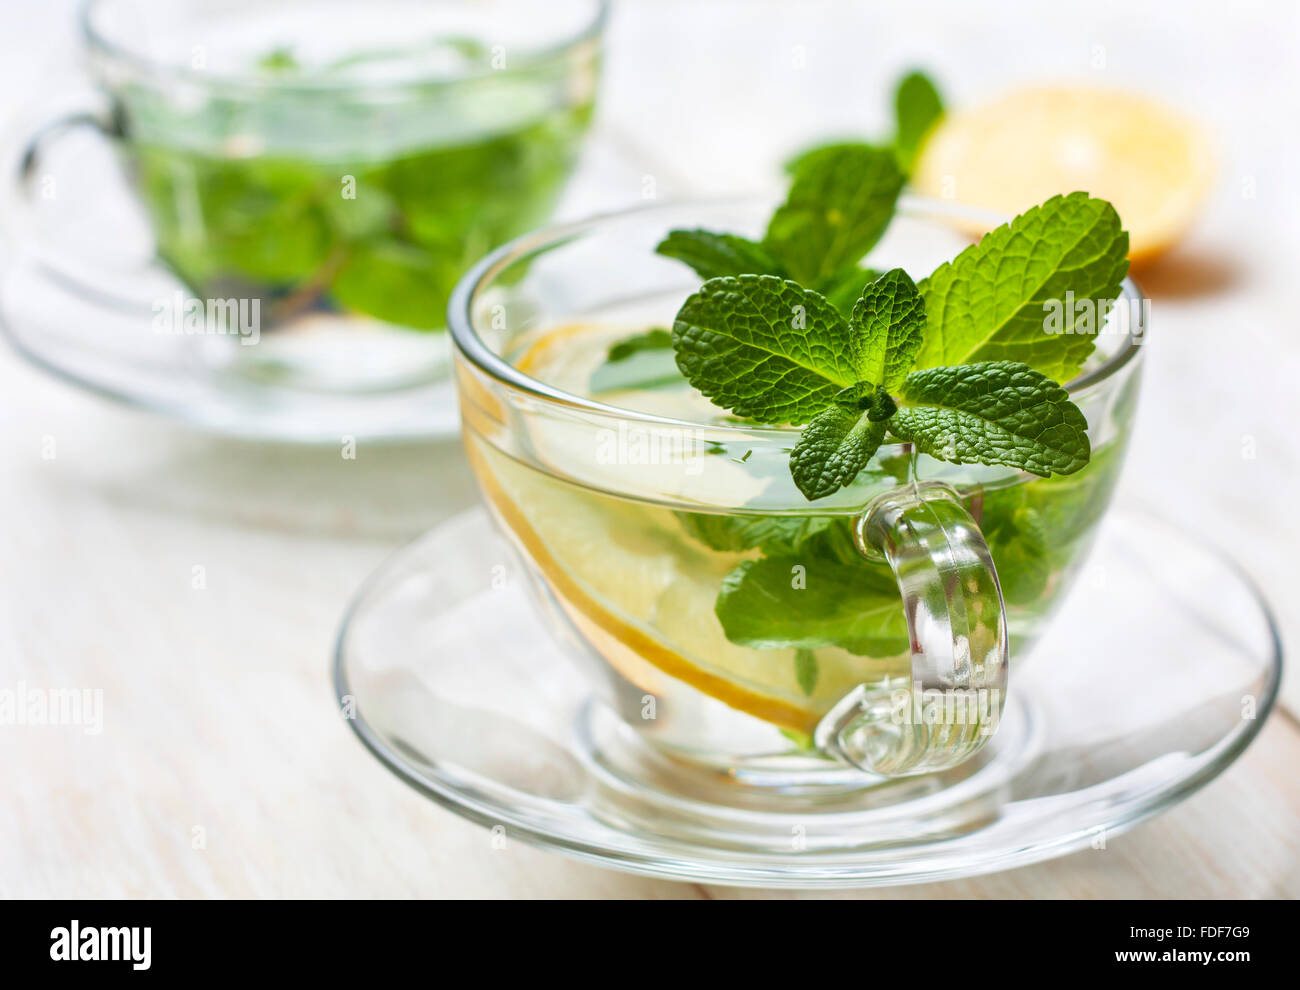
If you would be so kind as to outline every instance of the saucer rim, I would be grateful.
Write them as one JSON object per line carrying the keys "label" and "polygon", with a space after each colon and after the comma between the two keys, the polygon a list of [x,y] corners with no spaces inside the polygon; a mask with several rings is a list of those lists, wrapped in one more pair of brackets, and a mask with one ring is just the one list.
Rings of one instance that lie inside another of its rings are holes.
{"label": "saucer rim", "polygon": [[[211,437],[313,448],[339,445],[339,431],[312,426],[300,431],[268,429],[260,425],[254,409],[242,410],[237,403],[204,401],[199,404],[147,397],[137,389],[114,386],[107,381],[70,369],[32,345],[33,335],[18,332],[8,306],[11,281],[19,265],[12,263],[5,265],[0,286],[0,334],[14,354],[31,367],[54,380],[122,408],[149,415]],[[314,422],[310,410],[313,401],[337,403],[341,400],[364,405],[367,396],[388,402],[400,398],[414,401],[441,388],[447,391],[446,409],[440,411],[436,423],[407,415],[393,415],[385,428],[349,429],[346,433],[367,443],[398,444],[447,441],[460,435],[460,420],[449,367],[446,374],[434,381],[388,392],[314,392],[304,389],[287,389],[307,407],[300,417],[304,422]],[[96,308],[112,306],[111,300],[94,299],[68,285],[60,273],[36,258],[29,258],[62,293],[70,293]],[[181,363],[166,367],[167,372],[184,372],[210,396],[220,396],[223,390],[207,388],[209,382]],[[270,395],[270,387],[256,389]]]}

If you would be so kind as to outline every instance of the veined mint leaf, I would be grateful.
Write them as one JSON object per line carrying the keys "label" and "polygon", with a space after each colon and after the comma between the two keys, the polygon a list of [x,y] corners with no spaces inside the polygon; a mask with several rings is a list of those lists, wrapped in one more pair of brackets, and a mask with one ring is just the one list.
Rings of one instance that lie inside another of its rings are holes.
{"label": "veined mint leaf", "polygon": [[791,473],[797,487],[810,501],[825,497],[854,481],[884,440],[887,421],[897,409],[887,389],[896,389],[906,377],[922,339],[924,308],[916,286],[903,270],[894,269],[867,285],[853,311],[850,323],[858,383],[838,394],[835,402],[816,415],[804,429],[790,456]]}
{"label": "veined mint leaf", "polygon": [[841,390],[857,381],[853,339],[846,321],[822,296],[780,278],[762,274],[710,279],[681,306],[671,331],[677,364],[687,381],[715,403],[739,415],[770,423],[804,423],[826,407]]}
{"label": "veined mint leaf", "polygon": [[845,562],[808,555],[771,556],[741,563],[724,578],[714,609],[726,635],[731,642],[757,649],[789,648],[810,649],[835,645],[856,654],[884,658],[907,650],[908,632],[896,582],[887,568],[862,561]]}
{"label": "veined mint leaf", "polygon": [[763,274],[784,275],[783,269],[761,244],[737,235],[696,229],[692,230],[672,230],[656,247],[656,253],[684,262],[705,279],[746,274]]}
{"label": "veined mint leaf", "polygon": [[892,217],[904,178],[891,151],[864,145],[840,145],[815,153],[797,169],[785,203],[774,212],[762,244],[797,282],[810,284],[860,260],[880,238]]}
{"label": "veined mint leaf", "polygon": [[672,338],[670,330],[660,327],[656,327],[644,332],[621,340],[610,347],[607,356],[608,362],[618,362],[623,361],[640,352],[649,350],[672,349]]}
{"label": "veined mint leaf", "polygon": [[910,173],[924,139],[943,116],[943,102],[933,82],[923,73],[918,71],[907,74],[899,83],[895,95],[896,132],[895,149],[903,170]]}
{"label": "veined mint leaf", "polygon": [[828,495],[853,482],[879,447],[886,433],[886,420],[872,421],[866,412],[835,403],[823,410],[805,426],[790,455],[791,476],[802,494],[811,501]]}
{"label": "veined mint leaf", "polygon": [[893,269],[866,286],[853,310],[851,323],[861,336],[862,356],[859,372],[862,380],[875,384],[882,384],[888,392],[896,392],[913,366],[916,354],[921,347],[925,320],[925,308],[915,282],[901,269]]}
{"label": "veined mint leaf", "polygon": [[1075,301],[1089,300],[1100,306],[1116,298],[1127,269],[1128,235],[1112,205],[1078,192],[1052,198],[992,231],[920,283],[927,319],[925,339],[916,364],[921,368],[998,360],[1019,361],[1062,383],[1076,374],[1096,344],[1093,334],[1073,334],[1075,313],[1066,313],[1059,333],[1046,333],[1048,305],[1072,293]]}
{"label": "veined mint leaf", "polygon": [[1072,473],[1087,464],[1090,453],[1086,420],[1062,387],[1028,366],[1011,362],[983,362],[963,366],[933,368],[908,374],[900,394],[904,402],[889,422],[890,431],[900,439],[912,442],[919,451],[955,464],[974,463],[1009,466],[1042,476]]}

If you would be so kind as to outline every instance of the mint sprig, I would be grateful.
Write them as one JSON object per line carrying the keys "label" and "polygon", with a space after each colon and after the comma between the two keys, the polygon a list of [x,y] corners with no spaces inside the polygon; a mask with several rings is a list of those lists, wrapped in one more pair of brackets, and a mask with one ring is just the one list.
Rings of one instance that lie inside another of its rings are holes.
{"label": "mint sprig", "polygon": [[[682,305],[672,328],[672,343],[679,371],[707,398],[739,415],[768,423],[805,426],[790,456],[791,478],[810,502],[852,484],[889,434],[913,444],[915,450],[949,462],[1008,466],[1044,477],[1078,471],[1090,458],[1086,419],[1050,374],[1076,370],[1096,342],[1091,335],[1045,333],[1043,288],[1105,304],[1117,294],[1126,265],[1127,239],[1110,204],[1077,193],[1050,200],[995,231],[917,286],[902,269],[890,270],[865,286],[847,319],[822,294],[775,275],[724,276],[710,279]],[[934,356],[956,355],[952,364],[936,363]],[[930,311],[931,298],[939,305],[938,322]]]}
{"label": "mint sprig", "polygon": [[[804,429],[790,456],[791,475],[800,491],[811,500],[823,497],[853,483],[884,440],[887,429],[888,411],[896,408],[889,396],[882,390],[870,399],[878,405],[877,418],[873,419],[870,411],[861,408],[860,399],[834,403],[815,416]],[[847,389],[845,393],[853,393],[858,389]]]}

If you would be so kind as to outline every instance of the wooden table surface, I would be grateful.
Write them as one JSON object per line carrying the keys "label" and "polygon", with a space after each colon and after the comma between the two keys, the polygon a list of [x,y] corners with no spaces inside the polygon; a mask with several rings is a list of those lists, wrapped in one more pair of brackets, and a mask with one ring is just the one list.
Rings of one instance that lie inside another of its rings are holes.
{"label": "wooden table surface", "polygon": [[[182,896],[751,897],[768,893],[643,879],[584,865],[513,842],[496,849],[486,832],[429,803],[385,772],[359,745],[334,709],[327,664],[340,613],[361,579],[397,546],[476,501],[463,457],[454,443],[359,447],[355,461],[338,453],[214,439],[100,401],[52,381],[0,350],[0,689],[27,684],[103,689],[104,732],[89,736],[76,727],[0,726],[0,896]],[[1293,500],[1300,459],[1293,383],[1300,379],[1300,345],[1289,297],[1297,246],[1295,70],[1287,63],[1298,34],[1294,14],[1275,4],[1181,5],[1176,19],[1140,3],[1000,4],[998,16],[968,5],[660,1],[616,5],[598,132],[563,212],[569,215],[638,201],[650,176],[657,197],[748,189],[770,181],[781,155],[811,136],[883,130],[887,82],[906,64],[935,66],[954,100],[974,100],[1022,78],[1065,77],[1143,88],[1200,115],[1221,139],[1221,184],[1205,217],[1185,246],[1144,281],[1154,299],[1145,393],[1124,490],[1231,549],[1269,591],[1288,640],[1300,635]],[[1300,895],[1300,736],[1295,678],[1288,680],[1288,702],[1237,765],[1182,805],[1098,849],[1003,874],[943,884],[842,894],[855,897],[1295,897]],[[35,7],[0,45],[0,112],[46,97],[53,68],[72,56],[69,2]]]}

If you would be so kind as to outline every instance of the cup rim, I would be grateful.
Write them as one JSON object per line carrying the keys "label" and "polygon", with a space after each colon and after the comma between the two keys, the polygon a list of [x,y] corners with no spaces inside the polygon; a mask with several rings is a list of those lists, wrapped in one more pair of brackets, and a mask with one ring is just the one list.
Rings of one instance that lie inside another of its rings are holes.
{"label": "cup rim", "polygon": [[526,72],[560,60],[582,44],[600,37],[608,20],[610,0],[590,0],[594,11],[579,30],[553,43],[511,57],[510,66],[505,70],[480,69],[451,77],[413,75],[409,77],[370,83],[353,80],[316,78],[297,79],[257,76],[250,73],[231,73],[213,72],[155,59],[115,42],[96,29],[93,20],[94,10],[117,0],[83,0],[78,18],[82,42],[90,52],[119,62],[140,73],[154,78],[193,85],[266,90],[287,93],[326,93],[382,91],[410,89],[425,90],[456,86],[482,79]]}
{"label": "cup rim", "polygon": [[[457,350],[476,367],[494,380],[541,400],[606,416],[676,428],[701,428],[704,424],[628,409],[571,393],[527,375],[488,347],[474,327],[473,308],[482,288],[510,263],[546,247],[560,244],[600,225],[669,209],[737,207],[763,202],[759,196],[680,200],[605,212],[576,221],[544,227],[514,239],[489,253],[465,273],[455,286],[448,302],[447,327]],[[1135,303],[1136,315],[1130,321],[1123,344],[1103,365],[1075,377],[1062,386],[1073,397],[1106,381],[1134,359],[1146,334],[1146,296],[1128,274],[1121,283],[1120,298]],[[899,212],[938,212],[953,218],[999,225],[1011,219],[991,211],[907,193],[899,199]],[[734,422],[721,427],[711,423],[708,428],[767,433],[800,432],[800,427]]]}

